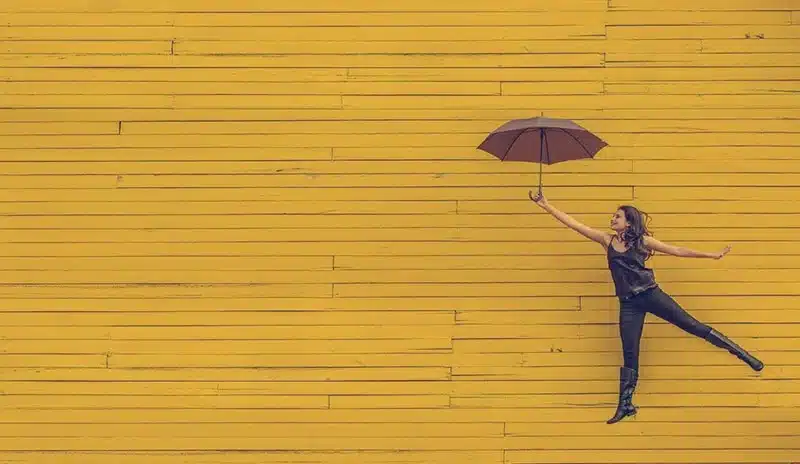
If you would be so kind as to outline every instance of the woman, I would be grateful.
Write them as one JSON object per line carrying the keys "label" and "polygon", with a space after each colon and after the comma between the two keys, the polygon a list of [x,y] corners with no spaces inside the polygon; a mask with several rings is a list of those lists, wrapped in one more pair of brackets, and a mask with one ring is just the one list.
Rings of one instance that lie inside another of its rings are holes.
{"label": "woman", "polygon": [[549,204],[541,193],[534,197],[530,191],[528,196],[542,208],[568,227],[603,246],[606,251],[608,264],[615,287],[615,293],[620,302],[619,325],[624,364],[620,369],[620,379],[618,405],[614,416],[608,420],[608,424],[616,423],[627,416],[636,414],[637,407],[632,404],[632,398],[638,379],[639,345],[646,313],[651,313],[691,334],[701,338],[718,347],[725,349],[746,363],[755,371],[761,371],[764,366],[762,362],[711,327],[695,319],[658,286],[652,270],[644,265],[655,252],[681,257],[722,259],[730,250],[730,246],[718,252],[703,252],[666,244],[653,238],[647,228],[644,219],[649,217],[632,206],[621,206],[612,217],[610,226],[614,233],[602,232],[587,226]]}

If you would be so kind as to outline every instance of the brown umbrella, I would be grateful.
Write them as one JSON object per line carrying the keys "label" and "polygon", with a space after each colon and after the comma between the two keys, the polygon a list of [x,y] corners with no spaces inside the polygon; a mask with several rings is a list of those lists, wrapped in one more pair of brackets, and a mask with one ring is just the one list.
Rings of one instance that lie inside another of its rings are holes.
{"label": "brown umbrella", "polygon": [[586,129],[569,120],[540,117],[535,118],[511,120],[490,133],[478,148],[491,154],[503,161],[539,162],[539,193],[542,193],[542,164],[550,165],[570,160],[591,158],[608,144]]}

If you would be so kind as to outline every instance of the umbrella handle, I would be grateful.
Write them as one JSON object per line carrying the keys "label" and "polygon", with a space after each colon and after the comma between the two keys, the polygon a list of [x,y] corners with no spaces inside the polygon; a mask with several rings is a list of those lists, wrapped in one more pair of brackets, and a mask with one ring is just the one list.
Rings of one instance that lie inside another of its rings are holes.
{"label": "umbrella handle", "polygon": [[536,202],[542,198],[542,192],[541,188],[540,188],[537,195],[535,196],[532,195],[532,190],[529,190],[529,197],[532,201]]}

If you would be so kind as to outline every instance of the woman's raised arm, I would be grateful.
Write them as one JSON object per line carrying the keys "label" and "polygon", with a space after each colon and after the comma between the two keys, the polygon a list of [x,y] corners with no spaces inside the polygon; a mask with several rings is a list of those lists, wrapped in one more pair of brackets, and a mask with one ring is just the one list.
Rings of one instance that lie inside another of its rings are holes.
{"label": "woman's raised arm", "polygon": [[529,190],[529,198],[539,206],[569,228],[579,233],[585,237],[606,247],[610,244],[611,235],[588,226],[575,219],[566,213],[549,204],[546,198],[540,193],[535,196]]}

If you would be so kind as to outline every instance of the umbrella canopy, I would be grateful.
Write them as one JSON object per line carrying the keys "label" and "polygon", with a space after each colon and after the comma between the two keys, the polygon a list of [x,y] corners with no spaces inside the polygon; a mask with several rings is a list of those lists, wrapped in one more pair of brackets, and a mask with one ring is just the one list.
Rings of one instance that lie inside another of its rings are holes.
{"label": "umbrella canopy", "polygon": [[540,175],[539,192],[542,188],[542,164],[550,165],[570,160],[593,158],[607,143],[586,129],[571,120],[540,117],[511,120],[490,133],[477,148],[493,155],[502,161],[536,162],[540,164]]}

